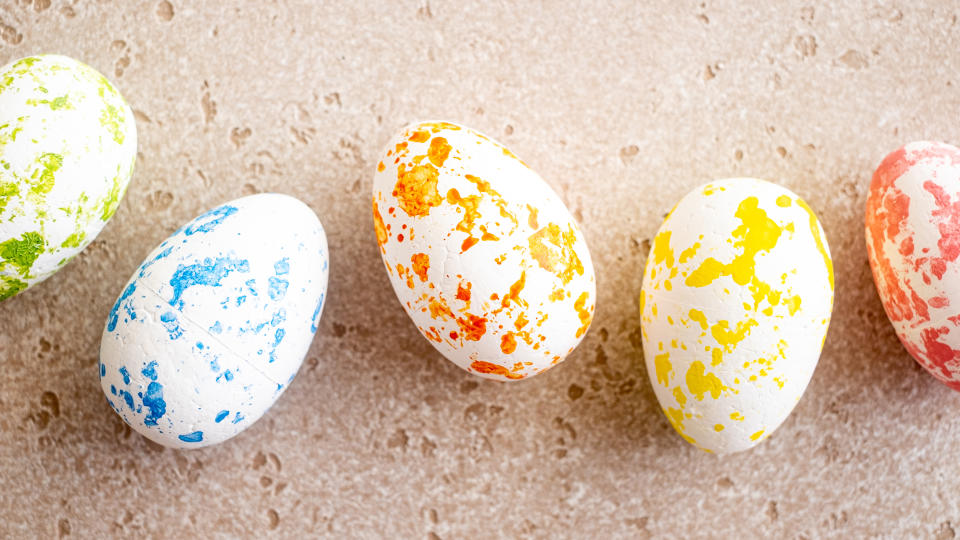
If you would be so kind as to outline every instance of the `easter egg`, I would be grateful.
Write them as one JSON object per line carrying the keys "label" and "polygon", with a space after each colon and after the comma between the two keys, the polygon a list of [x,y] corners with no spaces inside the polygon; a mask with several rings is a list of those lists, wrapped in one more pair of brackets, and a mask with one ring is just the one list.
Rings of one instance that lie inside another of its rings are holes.
{"label": "easter egg", "polygon": [[325,233],[316,215],[300,201],[281,194],[259,194],[238,199],[213,209],[192,220],[150,253],[122,290],[107,319],[101,341],[99,375],[108,402],[127,424],[149,439],[169,447],[194,448],[219,443],[239,433],[261,417],[293,380],[311,343],[322,309],[328,281],[328,254]]}
{"label": "easter egg", "polygon": [[640,301],[642,342],[648,375],[658,400],[671,425],[687,441],[709,452],[724,453],[749,449],[768,436],[787,418],[806,388],[816,366],[829,324],[833,297],[833,268],[824,232],[810,206],[789,190],[762,180],[745,178],[715,181],[693,190],[676,205],[657,232],[646,263]]}
{"label": "easter egg", "polygon": [[50,276],[84,249],[99,233],[116,210],[132,175],[137,149],[137,136],[133,113],[118,91],[100,73],[77,61],[63,56],[44,55],[24,58],[0,68],[0,302]]}
{"label": "easter egg", "polygon": [[960,390],[960,248],[960,148],[937,142],[913,142],[895,151],[885,158],[874,173],[867,198],[865,225],[867,250],[875,284],[887,315],[899,339],[913,358],[936,378],[955,390]]}
{"label": "easter egg", "polygon": [[395,293],[422,335],[443,355],[458,366],[481,377],[513,382],[542,372],[562,361],[579,343],[589,328],[595,307],[595,277],[585,237],[562,201],[536,173],[504,146],[474,130],[446,122],[426,122],[406,127],[387,144],[373,181],[373,215],[377,242]]}

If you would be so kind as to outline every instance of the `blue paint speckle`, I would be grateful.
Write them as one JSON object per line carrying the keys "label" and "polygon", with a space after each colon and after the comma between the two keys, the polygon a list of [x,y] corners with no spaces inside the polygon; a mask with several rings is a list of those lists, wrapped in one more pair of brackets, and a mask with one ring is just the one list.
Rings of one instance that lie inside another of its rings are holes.
{"label": "blue paint speckle", "polygon": [[234,377],[234,376],[231,370],[225,370],[221,375],[216,378],[217,382],[219,382],[221,378],[225,378],[227,382],[233,381]]}
{"label": "blue paint speckle", "polygon": [[166,410],[166,405],[162,393],[163,386],[156,382],[151,382],[148,386],[146,395],[142,397],[143,405],[150,409],[150,413],[146,417],[144,421],[144,425],[151,426],[156,425],[158,419],[164,415]]}
{"label": "blue paint speckle", "polygon": [[156,361],[151,361],[146,367],[141,370],[141,372],[144,376],[153,381],[156,381],[158,376],[156,371],[157,363]]}
{"label": "blue paint speckle", "polygon": [[275,340],[273,344],[273,348],[269,355],[269,362],[271,363],[276,360],[276,349],[279,345],[285,335],[285,330],[282,328],[278,328],[274,335]]}
{"label": "blue paint speckle", "polygon": [[241,295],[236,298],[236,304],[238,307],[242,305],[246,300],[246,296],[245,295]]}
{"label": "blue paint speckle", "polygon": [[115,386],[116,385],[111,385],[110,389],[112,394],[116,396],[117,394],[117,390]]}
{"label": "blue paint speckle", "polygon": [[182,336],[183,332],[178,322],[176,316],[173,312],[167,311],[160,316],[160,319],[167,331],[171,340],[175,340]]}
{"label": "blue paint speckle", "polygon": [[316,333],[318,328],[317,326],[320,314],[323,306],[325,294],[321,293],[318,304],[315,310],[312,318],[311,329],[311,333]]}
{"label": "blue paint speckle", "polygon": [[219,423],[230,414],[228,410],[222,410],[216,415],[215,419],[215,423]]}
{"label": "blue paint speckle", "polygon": [[274,264],[274,267],[276,275],[284,275],[289,273],[290,267],[289,263],[289,259],[285,257]]}
{"label": "blue paint speckle", "polygon": [[282,322],[286,320],[286,312],[284,308],[282,308],[276,312],[271,320],[270,325],[276,327]]}
{"label": "blue paint speckle", "polygon": [[211,333],[217,334],[221,334],[222,332],[222,326],[219,320],[209,329]]}
{"label": "blue paint speckle", "polygon": [[199,232],[205,233],[210,232],[226,218],[236,213],[239,210],[234,206],[225,205],[220,207],[213,209],[198,217],[184,229],[184,235],[189,236]]}
{"label": "blue paint speckle", "polygon": [[201,263],[190,265],[179,265],[169,283],[175,290],[169,304],[182,310],[183,304],[181,297],[185,290],[196,285],[202,285],[214,287],[220,286],[222,280],[232,272],[237,271],[243,273],[249,272],[249,264],[247,260],[233,259],[226,257],[213,259],[207,258]]}
{"label": "blue paint speckle", "polygon": [[236,424],[245,419],[245,415],[244,417],[239,411],[235,413],[235,416],[231,423]]}
{"label": "blue paint speckle", "polygon": [[132,410],[134,410],[134,403],[133,396],[128,392],[124,390],[119,390],[119,394],[123,399],[127,406]]}
{"label": "blue paint speckle", "polygon": [[130,378],[129,373],[126,367],[124,366],[118,369],[119,372],[122,376],[125,384],[129,384],[130,382]]}
{"label": "blue paint speckle", "polygon": [[[173,246],[171,246],[164,249],[153,258],[142,265],[139,272],[138,277],[144,277],[148,268],[158,261],[168,256],[172,252]],[[167,243],[165,242],[160,246],[162,247]]]}
{"label": "blue paint speckle", "polygon": [[285,295],[289,284],[288,281],[272,276],[269,279],[269,284],[268,293],[271,299],[275,301],[281,300]]}
{"label": "blue paint speckle", "polygon": [[212,360],[211,359],[210,364],[211,370],[217,373],[220,369],[216,358]]}
{"label": "blue paint speckle", "polygon": [[254,296],[258,296],[258,295],[255,288],[254,287],[256,283],[256,279],[251,279],[245,282],[245,283],[250,293]]}
{"label": "blue paint speckle", "polygon": [[196,346],[199,350],[203,350],[204,349],[204,345],[202,342],[198,342],[197,341]]}
{"label": "blue paint speckle", "polygon": [[178,436],[179,439],[184,442],[193,443],[201,442],[203,439],[203,431],[196,431],[188,434],[183,434]]}
{"label": "blue paint speckle", "polygon": [[100,376],[101,378],[105,376],[106,372],[106,366],[102,363],[100,363]]}
{"label": "blue paint speckle", "polygon": [[107,330],[111,332],[115,330],[118,322],[118,313],[121,303],[132,295],[135,291],[136,287],[136,282],[129,284],[111,310],[108,321]]}

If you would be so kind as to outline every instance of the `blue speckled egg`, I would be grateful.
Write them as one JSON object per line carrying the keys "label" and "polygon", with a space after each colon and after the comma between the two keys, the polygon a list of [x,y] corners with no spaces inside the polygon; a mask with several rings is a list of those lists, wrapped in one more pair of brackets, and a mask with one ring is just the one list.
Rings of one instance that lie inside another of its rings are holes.
{"label": "blue speckled egg", "polygon": [[328,249],[323,226],[309,207],[292,197],[276,194],[260,194],[239,199],[213,209],[191,221],[158,246],[137,269],[109,313],[101,341],[99,374],[103,391],[114,410],[135,430],[157,443],[176,448],[194,448],[220,443],[244,430],[262,416],[294,379],[316,331],[328,283]]}

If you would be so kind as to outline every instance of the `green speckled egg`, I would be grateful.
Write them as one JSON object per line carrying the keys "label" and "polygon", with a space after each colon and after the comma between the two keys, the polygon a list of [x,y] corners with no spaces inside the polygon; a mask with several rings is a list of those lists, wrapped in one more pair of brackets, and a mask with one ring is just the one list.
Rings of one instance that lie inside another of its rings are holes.
{"label": "green speckled egg", "polygon": [[137,146],[135,121],[130,107],[105,77],[85,64],[64,56],[42,55],[20,59],[0,68],[0,302],[53,274],[87,246],[99,233],[116,210],[133,173]]}

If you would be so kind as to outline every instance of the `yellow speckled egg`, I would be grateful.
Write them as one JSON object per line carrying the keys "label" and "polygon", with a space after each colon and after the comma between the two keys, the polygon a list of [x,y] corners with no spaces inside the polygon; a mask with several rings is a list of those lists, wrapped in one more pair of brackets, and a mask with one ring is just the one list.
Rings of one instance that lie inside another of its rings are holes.
{"label": "yellow speckled egg", "polygon": [[473,130],[447,122],[425,122],[409,126],[391,139],[374,174],[372,207],[376,235],[384,263],[399,300],[424,337],[449,360],[480,377],[512,382],[544,371],[563,360],[583,338],[592,320],[596,295],[592,263],[583,234],[562,201],[540,177],[504,146]]}
{"label": "yellow speckled egg", "polygon": [[659,402],[670,422],[682,438],[704,450],[722,454],[749,449],[771,434],[787,417],[805,390],[817,363],[830,320],[833,298],[833,268],[825,235],[812,209],[801,199],[783,187],[758,179],[740,178],[716,181],[697,188],[682,199],[664,221],[655,238],[646,264],[640,301],[642,337],[646,367]]}

